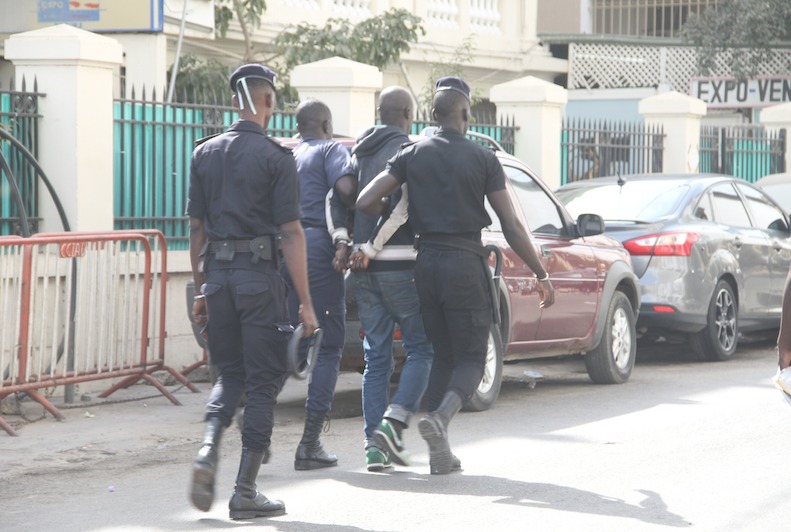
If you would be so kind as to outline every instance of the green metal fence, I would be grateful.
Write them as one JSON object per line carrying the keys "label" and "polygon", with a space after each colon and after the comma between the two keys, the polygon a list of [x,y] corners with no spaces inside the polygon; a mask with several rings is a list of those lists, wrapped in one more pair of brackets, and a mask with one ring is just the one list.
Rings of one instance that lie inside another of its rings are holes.
{"label": "green metal fence", "polygon": [[722,173],[738,177],[753,183],[765,175],[786,172],[785,162],[786,130],[769,131],[761,125],[743,125],[728,127],[701,127],[700,144],[700,172]]}
{"label": "green metal fence", "polygon": [[[200,103],[178,103],[168,104],[157,102],[154,96],[148,101],[144,92],[138,99],[132,89],[131,98],[115,100],[114,105],[114,225],[115,229],[159,229],[167,236],[169,249],[188,249],[188,217],[184,215],[188,190],[190,162],[195,140],[224,131],[239,117],[236,110],[224,102]],[[277,111],[270,122],[269,135],[289,138],[297,131],[293,112]]]}
{"label": "green metal fence", "polygon": [[[39,219],[38,203],[39,183],[35,170],[27,156],[8,142],[0,141],[0,235],[21,234],[20,210],[16,201],[14,190],[18,186],[20,198],[32,232],[36,232]],[[38,92],[35,80],[32,91],[28,90],[23,77],[19,90],[16,90],[14,80],[9,84],[10,89],[0,89],[0,127],[18,141],[35,159],[38,155],[38,98],[44,96]]]}
{"label": "green metal fence", "polygon": [[[481,113],[478,114],[474,113],[468,131],[485,135],[494,139],[508,153],[513,155],[515,147],[515,133],[519,128],[515,125],[513,117],[507,117],[501,118],[499,122],[493,115]],[[424,113],[418,115],[417,119],[412,123],[411,134],[417,135],[421,133],[424,129],[434,127],[438,125],[429,115]],[[471,136],[471,140],[480,141],[475,137]]]}

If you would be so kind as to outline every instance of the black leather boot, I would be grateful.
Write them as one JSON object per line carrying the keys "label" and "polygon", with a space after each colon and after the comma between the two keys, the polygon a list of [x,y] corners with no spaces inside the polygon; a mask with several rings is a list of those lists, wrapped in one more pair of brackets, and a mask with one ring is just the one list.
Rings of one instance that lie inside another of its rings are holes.
{"label": "black leather boot", "polygon": [[279,500],[271,500],[257,491],[256,480],[263,458],[264,452],[255,452],[249,449],[243,448],[234,492],[229,502],[229,515],[231,519],[248,519],[258,517],[271,517],[285,514],[285,504]]}
{"label": "black leather boot", "polygon": [[195,507],[205,512],[210,510],[214,496],[214,484],[218,460],[219,445],[224,426],[222,420],[218,417],[211,417],[206,422],[205,432],[202,446],[193,464],[193,472],[191,490],[191,501]]}
{"label": "black leather boot", "polygon": [[461,462],[451,451],[448,439],[447,429],[451,419],[456,415],[461,408],[463,401],[457,393],[450,391],[445,394],[439,407],[422,418],[418,424],[419,433],[429,445],[430,470],[431,474],[447,474],[461,469]]}
{"label": "black leather boot", "polygon": [[309,470],[327,467],[337,466],[337,456],[333,453],[329,453],[324,450],[319,439],[319,436],[323,427],[325,415],[312,412],[306,411],[305,427],[302,438],[297,448],[295,456],[295,470]]}

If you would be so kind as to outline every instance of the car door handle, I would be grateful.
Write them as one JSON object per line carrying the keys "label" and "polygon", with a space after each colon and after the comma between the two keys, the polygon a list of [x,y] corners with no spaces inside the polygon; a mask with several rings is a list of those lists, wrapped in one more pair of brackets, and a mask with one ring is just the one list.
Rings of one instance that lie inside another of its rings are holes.
{"label": "car door handle", "polygon": [[547,257],[551,257],[552,255],[552,250],[549,246],[545,245],[541,245],[541,252],[542,256]]}
{"label": "car door handle", "polygon": [[735,238],[734,238],[733,242],[736,248],[739,249],[741,248],[743,244],[742,240],[738,237],[737,237]]}
{"label": "car door handle", "polygon": [[777,241],[775,240],[772,241],[772,246],[775,251],[777,252],[781,252],[783,249],[782,245]]}

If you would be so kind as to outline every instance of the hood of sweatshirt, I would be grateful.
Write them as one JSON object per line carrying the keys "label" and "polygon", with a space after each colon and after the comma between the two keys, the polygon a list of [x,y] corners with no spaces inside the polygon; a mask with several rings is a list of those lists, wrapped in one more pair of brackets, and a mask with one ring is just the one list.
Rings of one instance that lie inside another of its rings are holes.
{"label": "hood of sweatshirt", "polygon": [[403,138],[403,142],[408,142],[408,135],[401,129],[395,126],[383,125],[377,125],[366,130],[357,138],[357,142],[352,150],[352,154],[362,158],[368,156],[379,150],[384,144],[389,142],[398,137]]}

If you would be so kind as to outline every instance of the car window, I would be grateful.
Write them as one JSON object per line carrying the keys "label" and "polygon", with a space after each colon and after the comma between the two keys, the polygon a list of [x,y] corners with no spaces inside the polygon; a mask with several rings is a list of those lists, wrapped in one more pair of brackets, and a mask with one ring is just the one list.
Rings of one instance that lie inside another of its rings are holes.
{"label": "car window", "polygon": [[714,220],[713,211],[709,194],[704,194],[701,198],[694,210],[694,216],[699,219],[704,220]]}
{"label": "car window", "polygon": [[562,235],[564,231],[564,225],[556,204],[538,184],[524,171],[516,167],[504,166],[505,172],[513,187],[523,212],[530,231],[534,233],[556,235]]}
{"label": "car window", "polygon": [[741,200],[736,191],[730,183],[722,183],[713,186],[709,189],[709,193],[713,208],[714,220],[721,224],[738,227],[751,227],[751,223],[749,217]]}
{"label": "car window", "polygon": [[745,196],[748,207],[754,219],[754,225],[759,228],[764,229],[787,231],[788,227],[785,220],[785,216],[779,208],[773,204],[769,198],[761,192],[751,187],[737,184],[739,191]]}
{"label": "car window", "polygon": [[605,220],[636,221],[653,221],[665,218],[675,212],[688,191],[688,184],[668,180],[646,181],[627,181],[622,185],[611,183],[604,184],[594,183],[581,187],[562,188],[555,193],[574,218],[584,213],[593,213],[601,215]]}

